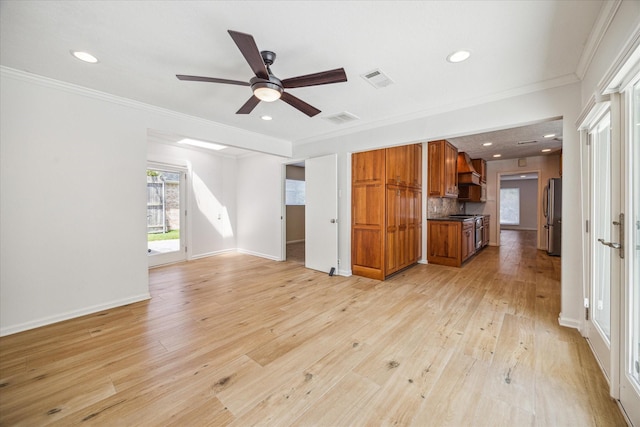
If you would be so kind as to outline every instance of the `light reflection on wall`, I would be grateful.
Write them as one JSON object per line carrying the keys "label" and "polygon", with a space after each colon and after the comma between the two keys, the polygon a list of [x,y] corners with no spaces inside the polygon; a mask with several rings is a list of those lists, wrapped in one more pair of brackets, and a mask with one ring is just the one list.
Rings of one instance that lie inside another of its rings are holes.
{"label": "light reflection on wall", "polygon": [[207,186],[197,174],[193,173],[192,177],[194,197],[197,205],[200,211],[214,227],[219,234],[224,238],[233,237],[234,234],[229,217],[227,208],[220,203]]}

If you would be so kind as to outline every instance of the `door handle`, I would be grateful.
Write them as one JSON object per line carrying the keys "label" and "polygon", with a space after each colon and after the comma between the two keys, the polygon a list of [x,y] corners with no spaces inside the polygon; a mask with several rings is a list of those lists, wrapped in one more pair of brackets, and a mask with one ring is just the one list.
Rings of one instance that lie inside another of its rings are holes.
{"label": "door handle", "polygon": [[337,223],[337,219],[332,219],[331,218],[330,223],[334,224]]}
{"label": "door handle", "polygon": [[618,243],[609,242],[603,241],[605,240],[600,238],[596,240],[606,246],[616,249],[620,249],[621,247],[622,246]]}

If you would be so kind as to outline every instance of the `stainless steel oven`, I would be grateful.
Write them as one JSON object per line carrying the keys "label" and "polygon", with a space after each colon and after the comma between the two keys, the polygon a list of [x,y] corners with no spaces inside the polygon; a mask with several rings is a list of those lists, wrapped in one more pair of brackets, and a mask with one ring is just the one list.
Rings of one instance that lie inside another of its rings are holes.
{"label": "stainless steel oven", "polygon": [[476,250],[478,250],[482,247],[483,241],[483,234],[484,230],[483,223],[483,217],[481,216],[475,218],[475,246]]}

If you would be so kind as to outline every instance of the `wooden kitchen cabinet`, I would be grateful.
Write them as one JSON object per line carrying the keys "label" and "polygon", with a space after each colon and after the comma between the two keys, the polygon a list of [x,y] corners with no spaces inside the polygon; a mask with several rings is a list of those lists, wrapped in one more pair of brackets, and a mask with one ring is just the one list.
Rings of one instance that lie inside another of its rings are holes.
{"label": "wooden kitchen cabinet", "polygon": [[458,200],[465,202],[486,202],[486,184],[479,185],[463,185],[459,187],[459,191]]}
{"label": "wooden kitchen cabinet", "polygon": [[352,157],[352,270],[353,274],[380,280],[417,262],[421,255],[422,228],[421,221],[422,196],[421,191],[422,172],[421,144],[355,153]]}
{"label": "wooden kitchen cabinet", "polygon": [[462,222],[458,221],[428,221],[428,228],[427,233],[428,237],[427,254],[427,259],[429,263],[451,266],[461,266],[461,228]]}
{"label": "wooden kitchen cabinet", "polygon": [[362,152],[352,155],[352,251],[351,258],[353,274],[380,279],[384,278],[385,265],[384,265],[386,208],[385,203],[385,149]]}
{"label": "wooden kitchen cabinet", "polygon": [[437,197],[458,198],[458,181],[457,166],[458,152],[457,148],[444,139],[439,141],[431,141],[428,145],[428,193],[430,197]]}
{"label": "wooden kitchen cabinet", "polygon": [[475,253],[475,221],[467,221],[462,223],[461,244],[461,262],[465,261]]}
{"label": "wooden kitchen cabinet", "polygon": [[[429,263],[458,267],[463,263],[474,255],[477,251],[475,243],[476,226],[474,220],[461,221],[457,220],[445,220],[436,219],[428,221],[427,246],[427,259]],[[488,216],[484,216],[483,221],[488,221]],[[486,238],[488,244],[488,233]]]}
{"label": "wooden kitchen cabinet", "polygon": [[483,218],[483,240],[482,247],[488,246],[490,241],[490,215],[485,215]]}

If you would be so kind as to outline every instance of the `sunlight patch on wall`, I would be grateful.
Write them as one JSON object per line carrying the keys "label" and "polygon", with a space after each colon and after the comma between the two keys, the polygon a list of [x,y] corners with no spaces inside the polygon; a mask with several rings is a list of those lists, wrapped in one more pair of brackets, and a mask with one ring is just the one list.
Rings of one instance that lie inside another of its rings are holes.
{"label": "sunlight patch on wall", "polygon": [[197,174],[193,173],[193,187],[194,197],[199,210],[223,238],[233,237],[233,232],[230,221],[227,208],[220,203],[207,186]]}

